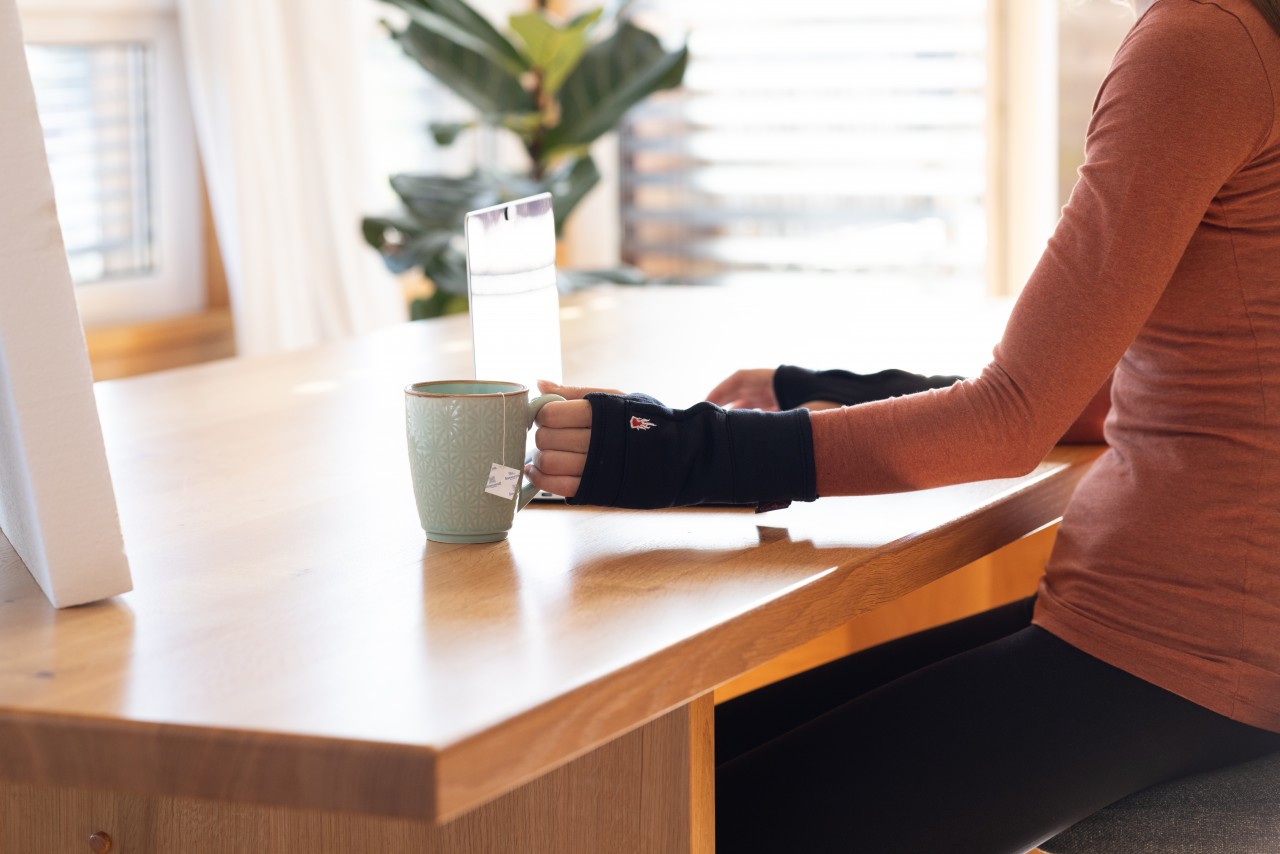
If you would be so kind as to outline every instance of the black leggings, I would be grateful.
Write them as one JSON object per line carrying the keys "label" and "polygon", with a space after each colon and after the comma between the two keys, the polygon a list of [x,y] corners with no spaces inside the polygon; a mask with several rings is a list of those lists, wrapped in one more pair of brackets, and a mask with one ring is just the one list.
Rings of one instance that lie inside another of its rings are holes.
{"label": "black leggings", "polygon": [[816,854],[820,852],[1001,854],[1027,851],[1080,819],[1129,794],[1159,782],[1280,751],[1280,735],[1235,722],[1105,664],[1031,624],[1032,598],[855,654],[727,702],[716,708],[716,832],[718,853]]}

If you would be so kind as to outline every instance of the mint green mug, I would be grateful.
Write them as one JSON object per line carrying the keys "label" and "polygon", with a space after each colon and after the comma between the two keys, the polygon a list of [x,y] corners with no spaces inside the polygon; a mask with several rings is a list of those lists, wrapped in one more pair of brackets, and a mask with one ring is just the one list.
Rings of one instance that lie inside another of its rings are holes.
{"label": "mint green mug", "polygon": [[506,539],[516,511],[527,505],[538,490],[521,476],[525,457],[526,438],[538,412],[546,403],[565,399],[557,395],[542,395],[530,401],[528,387],[510,382],[457,380],[413,383],[405,388],[407,442],[413,486],[421,525],[429,540],[447,543],[484,543]]}

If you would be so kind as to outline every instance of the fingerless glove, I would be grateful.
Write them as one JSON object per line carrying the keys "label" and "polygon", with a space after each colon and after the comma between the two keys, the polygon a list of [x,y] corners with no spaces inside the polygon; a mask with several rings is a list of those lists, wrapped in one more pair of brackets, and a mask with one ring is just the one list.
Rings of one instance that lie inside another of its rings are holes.
{"label": "fingerless glove", "polygon": [[959,376],[926,376],[895,369],[884,370],[873,374],[857,374],[841,370],[816,371],[784,364],[776,370],[774,377],[774,390],[780,409],[789,410],[809,401],[822,400],[845,405],[851,405],[911,394],[931,389],[948,387],[964,378]]}
{"label": "fingerless glove", "polygon": [[587,394],[592,410],[591,441],[578,494],[567,503],[647,509],[699,504],[708,502],[756,505],[758,512],[785,506],[793,500],[813,501],[816,497],[812,437],[807,410],[768,412],[753,410],[726,410],[706,402],[684,410],[672,410],[648,395]]}

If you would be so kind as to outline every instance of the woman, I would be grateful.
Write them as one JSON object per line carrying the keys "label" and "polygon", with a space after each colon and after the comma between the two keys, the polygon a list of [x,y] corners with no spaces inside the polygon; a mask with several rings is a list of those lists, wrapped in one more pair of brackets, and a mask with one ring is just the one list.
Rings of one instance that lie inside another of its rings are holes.
{"label": "woman", "polygon": [[[884,493],[1024,473],[1033,467],[1112,379],[1105,452],[1076,491],[1036,598],[846,658],[726,704],[717,711],[717,833],[721,851],[1009,852],[1026,850],[1110,802],[1161,781],[1280,750],[1280,35],[1278,0],[1158,0],[1144,3],[1099,93],[1086,142],[1086,163],[1053,237],[1019,299],[990,365],[976,378],[905,396],[820,411],[784,408],[800,399],[856,403],[864,383],[854,376],[790,369],[739,372],[716,388],[710,400],[763,409],[723,411],[709,403],[676,413],[645,397],[595,394],[543,409],[535,483],[581,502],[645,508],[723,499],[769,504],[832,495]],[[644,442],[627,425],[631,416],[645,419]],[[748,458],[772,465],[733,465]]]}

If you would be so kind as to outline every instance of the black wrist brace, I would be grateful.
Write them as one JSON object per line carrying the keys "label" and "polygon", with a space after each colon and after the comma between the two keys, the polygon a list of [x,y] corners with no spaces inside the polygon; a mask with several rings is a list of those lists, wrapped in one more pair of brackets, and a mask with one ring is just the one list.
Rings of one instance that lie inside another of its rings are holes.
{"label": "black wrist brace", "polygon": [[926,376],[895,369],[884,370],[873,374],[857,374],[841,370],[816,371],[784,364],[776,370],[774,377],[774,390],[780,409],[789,410],[809,401],[823,400],[843,405],[851,405],[916,393],[931,389],[948,387],[965,378],[958,376]]}
{"label": "black wrist brace", "polygon": [[785,506],[792,500],[813,501],[816,497],[812,436],[807,411],[765,412],[754,410],[727,411],[709,403],[700,403],[686,410],[671,410],[647,395],[619,396],[594,392],[586,396],[592,407],[591,441],[579,491],[568,503],[648,509],[713,502],[756,505],[758,511]]}

